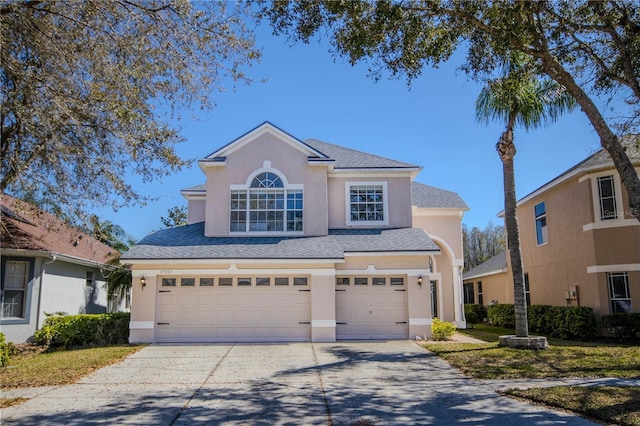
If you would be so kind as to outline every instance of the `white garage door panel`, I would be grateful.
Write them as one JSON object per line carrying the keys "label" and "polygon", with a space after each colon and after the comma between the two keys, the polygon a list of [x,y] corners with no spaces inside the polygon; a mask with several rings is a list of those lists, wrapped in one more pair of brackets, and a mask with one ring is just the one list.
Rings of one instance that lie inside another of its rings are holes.
{"label": "white garage door panel", "polygon": [[395,286],[372,286],[347,286],[337,289],[336,296],[336,338],[341,339],[403,339],[408,337],[408,314],[406,294],[405,287]]}
{"label": "white garage door panel", "polygon": [[262,341],[310,341],[310,292],[291,287],[251,287],[243,288],[233,287],[210,287],[203,289],[196,287],[161,289],[158,294],[157,325],[157,341],[162,342],[205,342]]}

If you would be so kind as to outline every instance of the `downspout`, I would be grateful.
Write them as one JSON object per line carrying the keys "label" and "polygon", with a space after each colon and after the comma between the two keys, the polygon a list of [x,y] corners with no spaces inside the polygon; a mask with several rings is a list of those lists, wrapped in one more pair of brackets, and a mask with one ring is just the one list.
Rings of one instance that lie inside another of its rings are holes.
{"label": "downspout", "polygon": [[42,295],[43,283],[43,277],[45,266],[51,264],[57,260],[57,254],[52,254],[50,260],[41,264],[40,271],[40,282],[39,286],[38,299],[36,317],[36,332],[39,328],[40,312]]}

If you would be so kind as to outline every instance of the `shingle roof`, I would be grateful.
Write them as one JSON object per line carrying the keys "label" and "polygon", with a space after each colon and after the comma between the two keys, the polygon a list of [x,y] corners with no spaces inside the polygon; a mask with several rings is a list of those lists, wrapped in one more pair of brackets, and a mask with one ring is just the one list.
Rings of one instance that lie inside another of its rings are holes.
{"label": "shingle roof", "polygon": [[106,263],[117,251],[86,234],[68,225],[58,218],[39,209],[33,205],[17,199],[6,194],[1,195],[1,215],[2,219],[1,234],[1,249],[23,250],[36,251],[61,255],[98,263]]}
{"label": "shingle roof", "polygon": [[489,259],[483,263],[471,269],[463,274],[463,279],[469,279],[473,278],[487,275],[491,273],[504,272],[507,266],[506,255],[506,250]]}
{"label": "shingle roof", "polygon": [[412,189],[412,205],[422,208],[457,208],[465,210],[469,209],[467,205],[457,193],[452,192],[437,188],[417,182],[412,182],[411,191]]}
{"label": "shingle roof", "polygon": [[147,236],[123,255],[121,259],[297,259],[343,259],[346,252],[438,251],[438,247],[422,230],[410,228],[386,229],[330,230],[328,236],[309,237],[204,237],[204,222],[161,230]]}
{"label": "shingle roof", "polygon": [[[576,173],[589,172],[600,169],[605,169],[614,166],[613,160],[606,150],[600,149],[564,172],[542,185],[530,193],[518,200],[519,203],[529,198],[535,194],[555,185],[563,180],[567,177]],[[620,142],[623,146],[632,164],[640,165],[640,135],[629,135],[622,138]]]}
{"label": "shingle roof", "polygon": [[335,169],[355,169],[378,168],[420,168],[420,166],[410,164],[351,149],[313,139],[304,140],[305,144],[335,160]]}

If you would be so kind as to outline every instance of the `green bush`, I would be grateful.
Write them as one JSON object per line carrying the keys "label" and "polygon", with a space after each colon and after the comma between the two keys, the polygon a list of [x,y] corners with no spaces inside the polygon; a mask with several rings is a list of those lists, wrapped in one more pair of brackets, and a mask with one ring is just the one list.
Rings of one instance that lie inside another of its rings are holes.
{"label": "green bush", "polygon": [[447,340],[454,334],[456,330],[456,326],[452,323],[444,322],[437,318],[434,318],[432,324],[432,339],[440,341]]}
{"label": "green bush", "polygon": [[638,333],[640,333],[640,313],[614,313],[616,314],[606,315],[601,317],[602,326],[608,330],[611,333],[621,338],[636,338]]}
{"label": "green bush", "polygon": [[568,306],[562,307],[558,306],[538,305],[533,305],[528,307],[528,322],[530,331],[552,337],[574,340],[587,340],[593,337],[595,333],[596,321],[592,309],[587,307]]}
{"label": "green bush", "polygon": [[52,315],[47,317],[42,326],[34,335],[34,342],[39,345],[52,346],[77,346],[119,344],[128,343],[130,313],[114,313],[112,314],[91,314],[69,315]]}
{"label": "green bush", "polygon": [[510,328],[512,329],[515,328],[515,317],[514,306],[509,304],[496,304],[488,307],[487,312],[489,322],[494,325],[499,327]]}
{"label": "green bush", "polygon": [[15,355],[16,351],[15,345],[11,342],[6,342],[6,339],[4,333],[0,332],[0,367],[2,368],[6,367],[9,363],[11,356]]}
{"label": "green bush", "polygon": [[487,310],[484,305],[476,304],[465,304],[464,307],[465,316],[467,324],[472,328],[473,324],[477,324],[483,322],[484,319],[487,318]]}

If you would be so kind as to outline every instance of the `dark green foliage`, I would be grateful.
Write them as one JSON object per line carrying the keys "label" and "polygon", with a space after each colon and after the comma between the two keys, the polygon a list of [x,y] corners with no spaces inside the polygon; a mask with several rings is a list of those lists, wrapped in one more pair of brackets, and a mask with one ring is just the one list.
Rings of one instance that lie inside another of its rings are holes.
{"label": "dark green foliage", "polygon": [[46,318],[43,325],[34,335],[35,344],[57,347],[117,344],[128,344],[130,313],[113,313],[111,314],[85,314],[65,316],[50,316]]}
{"label": "dark green foliage", "polygon": [[[546,336],[572,340],[588,340],[594,336],[597,323],[592,309],[588,307],[567,306],[563,307],[558,306],[538,305],[533,305],[528,307],[527,313],[528,317],[528,326],[531,331]],[[514,328],[515,324],[513,305],[500,304],[488,307],[488,317],[490,322],[494,325],[509,328]]]}
{"label": "dark green foliage", "polygon": [[487,310],[484,305],[476,304],[465,304],[464,307],[465,316],[467,325],[473,326],[473,324],[481,323],[487,316]]}
{"label": "dark green foliage", "polygon": [[488,307],[487,312],[489,322],[493,325],[506,328],[515,328],[515,317],[514,306],[509,304],[496,304]]}
{"label": "dark green foliage", "polygon": [[640,333],[640,313],[616,313],[614,314],[602,316],[601,321],[604,328],[611,333],[622,338],[637,338],[638,333]]}
{"label": "dark green foliage", "polygon": [[10,360],[11,356],[15,355],[16,351],[16,348],[12,342],[6,342],[4,333],[0,332],[0,368],[3,368],[7,366]]}

